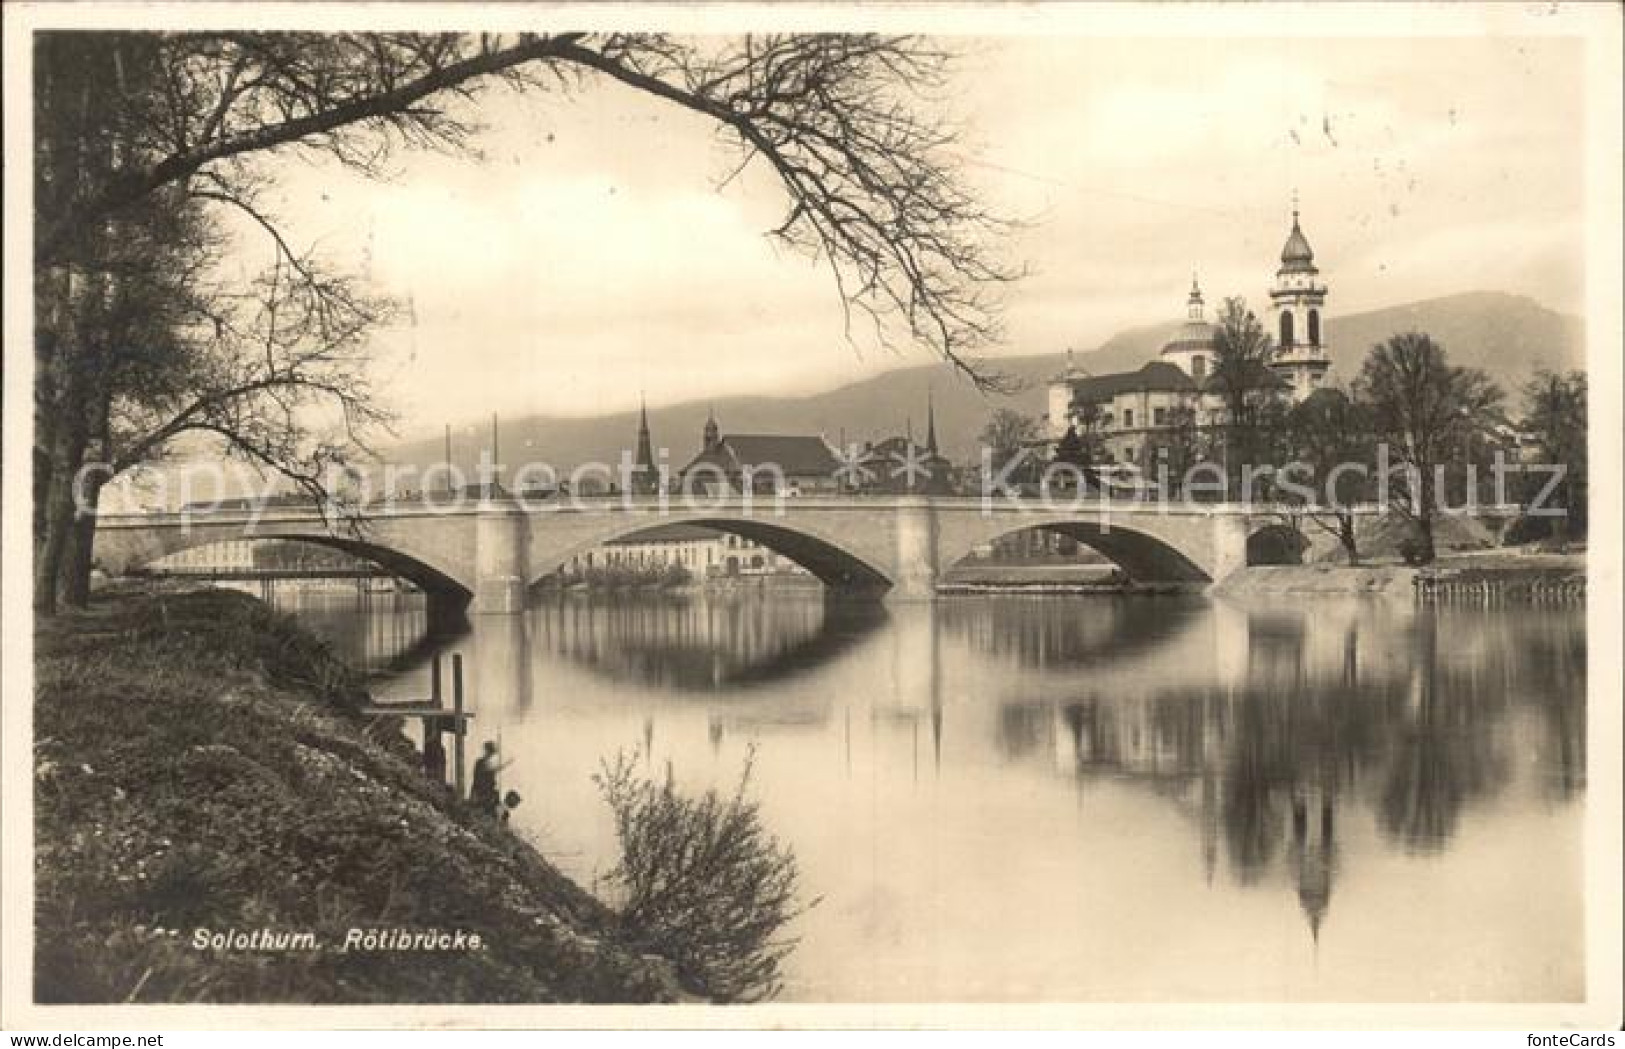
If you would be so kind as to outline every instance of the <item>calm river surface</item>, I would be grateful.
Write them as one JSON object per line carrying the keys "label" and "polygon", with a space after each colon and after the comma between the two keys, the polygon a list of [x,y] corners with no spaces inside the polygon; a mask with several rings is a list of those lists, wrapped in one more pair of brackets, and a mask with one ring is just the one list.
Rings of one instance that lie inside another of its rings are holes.
{"label": "calm river surface", "polygon": [[1248,606],[1194,599],[1129,597],[951,598],[932,606],[866,607],[825,603],[817,593],[702,597],[553,597],[523,617],[478,617],[460,638],[426,640],[422,607],[388,596],[359,612],[352,598],[285,598],[343,653],[378,670],[380,697],[425,696],[432,652],[462,652],[476,720],[471,743],[499,736],[512,764],[501,784],[525,796],[514,824],[584,886],[615,863],[614,828],[590,778],[604,758],[639,748],[686,784],[731,787],[754,748],[754,788],[770,826],[797,851],[805,895],[822,901],[798,922],[784,998],[820,1001],[1333,1001],[1572,1000],[1583,995],[1584,618],[1581,609],[1435,610],[1349,599]]}

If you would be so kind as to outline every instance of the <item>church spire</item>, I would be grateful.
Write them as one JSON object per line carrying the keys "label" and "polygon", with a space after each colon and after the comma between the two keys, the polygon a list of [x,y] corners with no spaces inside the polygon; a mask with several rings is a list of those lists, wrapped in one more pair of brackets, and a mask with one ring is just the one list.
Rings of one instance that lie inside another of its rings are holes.
{"label": "church spire", "polygon": [[934,400],[932,391],[928,387],[928,401],[927,424],[926,450],[934,455],[938,452],[934,413]]}
{"label": "church spire", "polygon": [[658,474],[654,461],[652,450],[652,444],[645,399],[640,393],[640,414],[634,470],[632,481],[635,491],[646,494],[656,490]]}
{"label": "church spire", "polygon": [[1188,318],[1193,321],[1202,321],[1204,312],[1204,301],[1197,278],[1197,274],[1193,269],[1191,290],[1188,299]]}

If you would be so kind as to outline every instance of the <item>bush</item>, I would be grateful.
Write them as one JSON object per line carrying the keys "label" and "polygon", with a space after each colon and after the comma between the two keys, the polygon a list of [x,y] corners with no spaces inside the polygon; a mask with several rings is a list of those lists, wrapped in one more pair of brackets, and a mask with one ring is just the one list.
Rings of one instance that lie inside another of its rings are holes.
{"label": "bush", "polygon": [[1405,564],[1413,567],[1422,565],[1430,561],[1426,545],[1422,536],[1413,530],[1398,543],[1398,552]]}
{"label": "bush", "polygon": [[1508,524],[1502,536],[1502,546],[1521,546],[1551,538],[1554,531],[1551,518],[1524,514],[1518,517]]}
{"label": "bush", "polygon": [[623,858],[607,877],[622,893],[619,912],[623,934],[634,948],[673,959],[685,984],[712,999],[730,1002],[761,1001],[780,991],[780,964],[796,943],[779,935],[786,924],[806,910],[795,903],[798,872],[793,852],[765,830],[757,804],[745,798],[751,769],[748,763],[731,797],[710,790],[695,798],[678,793],[669,766],[663,779],[654,779],[639,770],[638,755],[621,753],[594,778],[614,814]]}

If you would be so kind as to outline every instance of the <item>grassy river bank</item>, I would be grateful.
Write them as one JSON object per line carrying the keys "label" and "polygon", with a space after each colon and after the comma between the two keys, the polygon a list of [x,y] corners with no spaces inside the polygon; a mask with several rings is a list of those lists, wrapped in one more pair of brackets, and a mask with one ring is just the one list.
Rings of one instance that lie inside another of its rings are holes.
{"label": "grassy river bank", "polygon": [[354,711],[365,696],[360,678],[291,620],[238,593],[203,591],[107,595],[90,611],[47,620],[37,629],[34,768],[36,909],[35,994],[40,1002],[506,1002],[675,1000],[687,996],[671,962],[620,943],[615,912],[569,881],[526,843],[457,803],[450,792],[426,779],[395,719],[364,719]]}

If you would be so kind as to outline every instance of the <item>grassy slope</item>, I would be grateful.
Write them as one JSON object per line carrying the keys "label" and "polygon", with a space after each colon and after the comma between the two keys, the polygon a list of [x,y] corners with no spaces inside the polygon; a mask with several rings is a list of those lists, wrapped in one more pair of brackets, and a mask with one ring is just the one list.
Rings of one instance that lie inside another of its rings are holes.
{"label": "grassy slope", "polygon": [[[679,992],[668,963],[623,951],[611,939],[612,915],[510,834],[461,810],[448,792],[424,779],[396,723],[368,725],[347,710],[362,696],[356,678],[308,635],[241,594],[205,593],[116,597],[91,612],[46,623],[38,633],[35,742],[37,912],[36,997],[42,1001],[286,1001],[290,1002],[640,1000],[671,998]],[[479,931],[487,945],[481,952],[342,954],[338,946],[350,926]],[[316,953],[209,953],[190,944],[196,928],[314,930],[326,948]]]}

